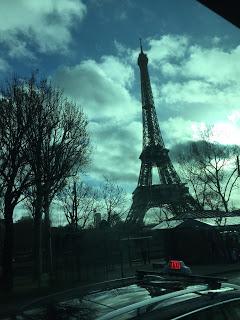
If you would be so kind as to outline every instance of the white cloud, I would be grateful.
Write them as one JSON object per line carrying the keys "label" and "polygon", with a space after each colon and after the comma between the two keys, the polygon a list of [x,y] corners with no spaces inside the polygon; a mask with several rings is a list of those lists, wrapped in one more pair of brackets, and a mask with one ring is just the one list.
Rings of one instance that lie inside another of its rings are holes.
{"label": "white cloud", "polygon": [[[224,49],[220,47],[221,43],[220,39],[216,37],[209,41],[210,47],[201,46],[186,36],[174,35],[166,35],[158,39],[148,39],[149,49],[147,50],[147,45],[144,51],[148,54],[150,69],[150,75],[156,108],[164,116],[161,120],[160,125],[165,136],[164,139],[173,142],[174,140],[197,139],[197,133],[193,126],[201,127],[205,123],[213,123],[223,130],[226,138],[226,131],[229,130],[231,140],[227,143],[237,143],[236,135],[238,131],[237,126],[239,117],[240,91],[240,46],[233,48]],[[116,42],[116,46],[120,55],[123,56],[127,54],[131,56],[131,62],[135,64],[140,49],[131,50]],[[224,141],[224,137],[220,137],[218,141]],[[165,110],[160,109],[163,104]],[[161,73],[166,77],[161,78]],[[170,115],[170,119],[166,120]]]}
{"label": "white cloud", "polygon": [[205,48],[195,43],[191,44],[191,39],[186,36],[176,35],[165,35],[157,40],[148,38],[149,50],[145,50],[148,55],[150,64],[159,69],[165,75],[175,77],[176,75],[192,79],[201,79],[214,84],[230,84],[233,82],[239,82],[240,74],[240,66],[239,62],[240,58],[240,46],[234,47],[236,48],[224,49],[219,46],[220,39],[215,36],[212,40],[212,47]]}
{"label": "white cloud", "polygon": [[[155,39],[147,38],[147,45],[144,43],[142,44],[144,53],[146,53],[148,57],[149,61],[149,65],[157,69],[166,68],[166,64],[168,64],[168,67],[171,67],[168,60],[174,60],[178,59],[183,58],[187,50],[189,45],[189,41],[186,36],[174,35],[164,35],[159,39]],[[127,47],[115,40],[114,42],[119,56],[124,56],[126,60],[133,64],[136,64],[139,53],[140,48],[132,49]]]}
{"label": "white cloud", "polygon": [[[231,121],[232,120],[228,121],[227,120],[224,122],[218,121],[214,123],[211,127],[211,134],[210,141],[214,143],[216,142],[222,144],[240,145],[240,138],[239,140],[240,132],[240,127],[236,125],[237,124]],[[201,122],[194,122],[191,126],[192,131],[193,135],[192,136],[193,140],[201,140],[202,138],[201,133],[207,130],[209,128],[208,127],[207,123]]]}
{"label": "white cloud", "polygon": [[235,49],[227,51],[217,47],[209,48],[211,49],[202,48],[198,46],[193,46],[189,48],[190,57],[182,65],[182,74],[186,77],[193,77],[202,78],[212,83],[217,84],[226,84],[234,82],[239,82],[240,72],[240,66],[239,62],[240,58],[240,46],[237,46]]}
{"label": "white cloud", "polygon": [[230,114],[229,113],[228,120],[234,123],[237,123],[240,119],[240,111],[238,110],[233,110]]}
{"label": "white cloud", "polygon": [[[240,83],[232,84],[232,86],[227,86],[221,87],[215,86],[207,82],[200,80],[187,80],[189,81],[177,82],[170,81],[161,86],[161,99],[167,103],[172,104],[180,103],[185,104],[204,104],[211,108],[218,109],[220,112],[227,109],[234,109],[240,105]],[[194,105],[192,106],[194,109]]]}
{"label": "white cloud", "polygon": [[139,111],[140,103],[133,98],[128,89],[131,85],[134,79],[134,76],[132,68],[113,56],[102,57],[100,64],[93,60],[86,60],[75,66],[71,67],[62,67],[54,75],[53,79],[56,84],[64,89],[65,93],[79,102],[84,108],[90,119],[98,119],[111,118],[115,120],[124,119],[127,117],[130,121]]}
{"label": "white cloud", "polygon": [[233,144],[240,145],[240,127],[233,123],[229,122],[219,122],[214,124],[212,131],[213,131],[213,138],[212,136],[213,141],[216,141],[222,144]]}
{"label": "white cloud", "polygon": [[203,81],[193,80],[189,80],[191,81],[181,82],[176,82],[170,81],[163,85],[162,84],[161,90],[161,94],[163,101],[164,99],[166,103],[176,103],[181,101],[182,102],[192,103],[199,102],[204,103],[209,101],[209,95],[211,95],[211,86],[207,83],[201,82]]}
{"label": "white cloud", "polygon": [[[149,67],[150,75],[155,101],[156,108],[160,110],[162,103],[165,108],[164,115],[168,116],[172,113],[185,116],[196,121],[199,116],[199,121],[203,120],[205,115],[211,121],[219,121],[227,118],[227,113],[239,108],[240,100],[240,65],[238,62],[240,59],[240,46],[234,48],[226,49],[221,48],[219,39],[215,37],[209,40],[210,47],[201,46],[186,36],[174,35],[166,35],[158,39],[148,39],[148,47],[146,44],[144,50],[149,58]],[[139,53],[139,49],[132,50],[123,46],[122,44],[115,42],[118,54],[122,57],[131,57],[128,61],[132,64],[136,64],[137,57]]]}
{"label": "white cloud", "polygon": [[117,56],[120,57],[125,60],[126,63],[135,65],[137,64],[137,60],[139,53],[139,48],[135,49],[134,49],[127,47],[121,43],[116,40],[114,40],[114,44],[117,52]]}
{"label": "white cloud", "polygon": [[148,54],[149,59],[149,63],[156,67],[159,67],[159,63],[163,63],[167,60],[172,58],[176,59],[179,58],[183,58],[185,54],[188,47],[189,41],[187,37],[186,36],[174,35],[165,35],[158,39],[149,39],[149,41],[150,49],[145,52]]}
{"label": "white cloud", "polygon": [[167,142],[167,147],[171,147],[173,145],[184,142],[193,140],[195,135],[195,128],[197,124],[196,122],[190,120],[186,120],[181,117],[171,117],[166,121],[161,122],[161,127],[164,141]]}
{"label": "white cloud", "polygon": [[8,56],[12,58],[19,58],[24,57],[29,58],[34,61],[35,57],[34,55],[28,47],[28,45],[27,41],[18,39],[18,38],[14,32],[3,32],[1,33],[0,34],[0,43],[4,43],[7,47],[8,52]]}
{"label": "white cloud", "polygon": [[[227,121],[229,114],[240,107],[240,46],[233,48],[223,49],[220,45],[219,39],[213,38],[209,43],[212,47],[205,47],[195,43],[193,45],[193,39],[179,36],[169,35],[167,37],[163,37],[157,41],[149,41],[150,46],[149,53],[152,52],[153,65],[154,69],[150,69],[150,74],[156,105],[156,107],[164,105],[165,109],[165,117],[174,114],[192,119],[201,121],[205,118],[206,122]],[[162,43],[166,43],[165,51],[161,47]],[[151,68],[152,61],[149,57],[149,63]],[[175,55],[172,53],[176,51]]]}
{"label": "white cloud", "polygon": [[111,122],[102,124],[94,122],[90,123],[90,130],[92,138],[92,143],[94,148],[93,157],[93,162],[91,170],[91,175],[98,180],[100,180],[104,174],[118,181],[125,182],[137,183],[138,173],[139,175],[140,162],[138,158],[141,152],[142,142],[142,124],[136,121],[130,122],[119,121],[121,122]]}
{"label": "white cloud", "polygon": [[[79,0],[40,0],[17,0],[19,1],[10,0],[8,1],[1,1],[0,6],[0,42],[3,42],[9,49],[12,56],[23,56],[24,54],[29,57],[30,45],[34,44],[38,47],[36,49],[41,52],[53,52],[58,51],[60,54],[66,52],[71,41],[71,28],[76,20],[81,21],[86,13],[86,6]],[[14,39],[17,44],[17,48],[14,49]],[[19,39],[23,39],[22,45]]]}
{"label": "white cloud", "polygon": [[217,36],[215,36],[214,38],[213,36],[212,42],[215,46],[216,45],[220,43],[221,42],[221,38]]}
{"label": "white cloud", "polygon": [[107,175],[116,180],[124,184],[136,184],[138,177],[140,165],[138,158],[141,152],[142,144],[142,123],[137,121],[136,118],[141,118],[141,102],[136,100],[131,93],[132,85],[134,81],[134,77],[133,68],[122,60],[113,56],[103,56],[98,64],[95,60],[86,60],[77,65],[70,67],[63,67],[58,70],[53,77],[53,82],[64,89],[65,94],[76,101],[82,106],[90,121],[89,128],[93,146],[92,163],[89,173],[91,177],[98,181],[102,179],[103,175]]}
{"label": "white cloud", "polygon": [[118,83],[123,86],[128,86],[128,87],[132,85],[134,80],[134,74],[133,70],[130,65],[124,63],[119,59],[113,56],[102,56],[102,61],[100,65],[102,70],[104,70],[105,75],[113,81]]}
{"label": "white cloud", "polygon": [[10,68],[9,64],[3,59],[0,57],[0,71],[5,71]]}
{"label": "white cloud", "polygon": [[[166,146],[170,148],[177,143],[200,139],[199,132],[207,126],[209,114],[225,112],[224,118],[215,119],[214,132],[214,138],[221,143],[238,143],[239,131],[237,125],[240,96],[240,86],[237,75],[237,70],[228,55],[236,57],[238,53],[238,48],[227,51],[214,47],[210,49],[190,44],[190,40],[185,37],[167,35],[158,40],[149,40],[150,50],[145,50],[149,57],[150,73],[156,108],[162,114],[160,126]],[[105,173],[123,184],[128,184],[133,190],[137,183],[140,165],[139,157],[142,147],[142,122],[136,120],[141,118],[141,103],[133,97],[134,80],[134,67],[138,72],[136,64],[139,49],[132,50],[115,41],[118,56],[103,56],[100,61],[90,60],[81,61],[78,65],[69,67],[65,66],[59,68],[53,77],[53,81],[65,90],[66,94],[71,97],[81,105],[89,117],[93,148],[93,160],[90,172],[92,178],[99,181]],[[224,78],[221,74],[221,70],[215,70],[218,64],[223,65]],[[204,56],[207,55],[208,66],[203,66]],[[162,110],[160,105],[164,105],[167,110]],[[226,111],[228,107],[230,110],[227,118]],[[220,57],[226,58],[222,64]],[[186,119],[186,109],[190,109]],[[195,116],[202,113],[201,119]],[[140,95],[140,88],[138,88],[138,95]],[[165,77],[161,78],[161,72]],[[213,58],[215,53],[217,58]]]}
{"label": "white cloud", "polygon": [[[207,122],[202,121],[197,122],[197,121],[186,120],[180,117],[171,118],[163,122],[161,127],[162,129],[164,140],[166,141],[169,148],[177,144],[195,140],[201,140],[202,138],[201,133],[205,131],[208,127]],[[213,124],[211,129],[212,133],[211,140],[213,142],[217,142],[223,144],[233,144],[240,145],[240,127],[235,123],[226,120],[225,122],[217,121]]]}
{"label": "white cloud", "polygon": [[164,75],[172,77],[176,76],[180,71],[181,73],[181,69],[177,64],[169,63],[171,62],[167,62],[165,63],[161,66],[161,70]]}
{"label": "white cloud", "polygon": [[[151,77],[153,86],[160,88],[155,90],[155,101],[159,104],[163,103],[168,108],[169,112],[177,112],[186,115],[191,119],[191,114],[196,121],[196,115],[200,116],[200,108],[207,113],[208,118],[212,120],[217,117],[216,121],[219,121],[221,117],[226,119],[227,112],[231,112],[239,107],[240,101],[240,46],[233,48],[224,49],[220,45],[220,39],[216,37],[209,41],[212,47],[205,47],[195,43],[193,45],[193,39],[184,36],[166,35],[157,40],[149,39],[150,48],[147,52],[149,59],[149,64],[156,68],[155,72],[153,68]],[[156,77],[156,71],[158,71],[157,79],[154,85],[153,81],[154,77]],[[160,77],[164,74],[164,78]]]}

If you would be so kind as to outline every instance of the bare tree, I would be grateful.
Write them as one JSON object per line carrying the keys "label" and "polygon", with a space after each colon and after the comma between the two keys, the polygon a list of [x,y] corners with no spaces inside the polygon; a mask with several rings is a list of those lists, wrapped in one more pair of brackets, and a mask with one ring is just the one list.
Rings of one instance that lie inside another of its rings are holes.
{"label": "bare tree", "polygon": [[103,204],[102,208],[104,213],[103,215],[110,226],[112,226],[122,220],[123,216],[127,213],[128,209],[126,203],[127,203],[126,199],[126,195],[123,188],[118,185],[107,177],[104,177],[104,182],[101,188],[101,196],[103,200]]}
{"label": "bare tree", "polygon": [[98,200],[98,194],[97,190],[96,190],[82,182],[77,184],[75,180],[73,183],[69,183],[59,195],[59,198],[62,204],[66,218],[70,226],[71,226],[75,229],[79,228],[83,229],[93,220],[93,216],[96,210],[98,210],[99,205]]}
{"label": "bare tree", "polygon": [[0,171],[1,187],[0,192],[3,200],[4,230],[4,242],[2,262],[3,276],[1,283],[7,289],[11,289],[13,284],[12,269],[13,241],[13,211],[17,204],[30,194],[33,200],[32,202],[34,222],[34,258],[36,275],[40,280],[41,270],[41,233],[42,213],[45,212],[45,219],[50,231],[49,207],[56,193],[65,185],[65,181],[69,176],[74,175],[87,163],[89,155],[89,138],[87,130],[87,120],[82,110],[72,103],[64,99],[61,91],[52,87],[46,80],[38,82],[34,75],[29,79],[20,81],[15,78],[6,84],[5,88],[2,89],[0,97]]}
{"label": "bare tree", "polygon": [[42,215],[44,211],[46,227],[48,231],[47,237],[48,249],[50,248],[50,222],[49,209],[53,199],[58,191],[64,187],[68,177],[76,174],[83,166],[87,164],[89,156],[89,136],[87,130],[87,120],[82,110],[74,104],[65,99],[62,92],[54,87],[45,80],[37,82],[34,76],[29,80],[29,86],[31,90],[32,104],[28,106],[30,110],[31,108],[33,120],[27,136],[27,159],[32,171],[33,186],[31,194],[32,198],[35,233],[34,248],[35,276],[39,282],[41,278],[42,258],[41,248],[42,238],[41,233]]}
{"label": "bare tree", "polygon": [[198,178],[202,173],[199,167],[196,162],[196,160],[192,154],[191,146],[187,152],[178,154],[177,159],[179,166],[178,171],[183,181],[187,183],[191,192],[199,207],[200,208],[210,209],[213,210],[219,207],[219,200],[208,186],[208,182],[203,179]]}
{"label": "bare tree", "polygon": [[201,141],[191,143],[188,151],[184,156],[183,154],[178,158],[184,178],[190,185],[190,187],[193,192],[198,203],[204,207],[212,210],[221,209],[227,212],[230,210],[229,205],[233,190],[238,187],[239,170],[236,161],[239,152],[239,148],[235,146],[225,146],[216,142],[212,142],[212,132],[210,128],[201,133]]}
{"label": "bare tree", "polygon": [[8,82],[1,92],[0,105],[0,168],[1,190],[2,201],[4,221],[4,240],[2,262],[2,278],[1,285],[6,289],[11,290],[13,285],[12,258],[13,260],[13,213],[16,206],[22,199],[23,192],[29,185],[31,171],[26,159],[25,153],[26,149],[26,135],[32,120],[32,115],[28,107],[29,101],[29,97],[26,93],[26,89],[23,83],[15,78]]}
{"label": "bare tree", "polygon": [[152,222],[155,223],[159,224],[163,222],[166,222],[169,226],[169,220],[171,219],[172,215],[167,206],[162,206],[159,208],[153,208],[152,215]]}

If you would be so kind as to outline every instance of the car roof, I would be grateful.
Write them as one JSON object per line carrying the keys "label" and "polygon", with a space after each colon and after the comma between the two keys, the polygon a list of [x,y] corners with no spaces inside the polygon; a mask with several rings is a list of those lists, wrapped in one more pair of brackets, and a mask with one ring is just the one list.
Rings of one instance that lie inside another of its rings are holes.
{"label": "car roof", "polygon": [[232,292],[228,294],[224,293],[214,297],[210,296],[200,296],[196,299],[190,300],[183,302],[179,302],[174,304],[174,308],[164,307],[165,308],[156,309],[150,312],[141,315],[141,320],[154,320],[159,319],[159,315],[161,315],[161,320],[176,320],[184,318],[187,316],[191,316],[199,312],[215,307],[223,306],[231,302],[240,301],[240,291],[237,292]]}
{"label": "car roof", "polygon": [[[163,315],[162,310],[164,311],[165,307],[169,307],[169,305],[179,303],[184,303],[189,304],[189,310],[193,307],[192,299],[196,299],[196,301],[200,301],[199,306],[203,307],[207,302],[209,305],[209,299],[206,299],[207,294],[210,293],[214,294],[215,293],[214,297],[211,301],[211,303],[216,303],[217,299],[226,299],[228,291],[226,291],[227,288],[233,292],[234,289],[234,297],[240,297],[240,287],[236,285],[227,283],[223,283],[221,289],[215,290],[209,290],[207,285],[196,285],[190,286],[183,290],[176,291],[159,296],[143,301],[136,303],[131,304],[125,307],[113,311],[97,318],[97,320],[103,320],[118,319],[127,313],[131,313],[134,318],[134,311],[136,316],[140,313],[148,310],[152,310],[157,309],[154,313],[158,313],[161,308],[161,316]],[[205,297],[205,298],[201,299],[201,297]],[[189,303],[189,299],[191,302]]]}
{"label": "car roof", "polygon": [[[225,292],[221,294],[216,295],[205,300],[203,299],[197,299],[194,303],[190,302],[183,303],[175,308],[172,313],[170,319],[167,315],[167,309],[166,311],[166,315],[165,317],[164,310],[161,310],[161,314],[163,319],[167,320],[168,319],[175,320],[180,319],[184,317],[189,316],[197,312],[203,311],[213,307],[219,306],[223,306],[228,303],[238,301],[240,300],[240,290],[236,290],[238,291],[229,292]],[[189,305],[186,304],[189,303]],[[174,313],[175,310],[175,315]]]}
{"label": "car roof", "polygon": [[[135,277],[120,279],[113,281],[101,283],[99,288],[95,284],[94,289],[86,290],[86,295],[82,295],[77,299],[81,305],[85,300],[90,308],[89,302],[93,305],[93,310],[97,311],[97,320],[103,320],[114,319],[119,320],[123,318],[126,319],[126,313],[132,318],[142,312],[149,312],[157,308],[162,309],[172,304],[183,303],[187,303],[187,301],[196,299],[209,293],[214,294],[219,293],[218,296],[226,294],[226,290],[233,290],[240,295],[240,286],[224,282],[228,279],[215,277],[190,274],[183,273],[175,270],[169,273],[169,271],[160,272],[149,270],[137,270]],[[120,293],[124,288],[127,289],[123,296],[116,297],[116,301],[114,301],[115,295]],[[137,285],[140,296],[136,297],[137,291],[129,288]],[[98,305],[104,306],[106,311],[102,312],[99,308],[94,308]],[[64,293],[65,303],[71,303],[73,296],[68,302]],[[143,288],[145,291],[145,297],[141,297]],[[158,290],[156,292],[152,291],[149,287]],[[37,303],[37,305],[43,305],[43,303]],[[158,292],[162,288],[165,290]],[[25,306],[22,311],[26,310]],[[204,301],[205,298],[199,300]],[[188,307],[188,311],[192,308]]]}

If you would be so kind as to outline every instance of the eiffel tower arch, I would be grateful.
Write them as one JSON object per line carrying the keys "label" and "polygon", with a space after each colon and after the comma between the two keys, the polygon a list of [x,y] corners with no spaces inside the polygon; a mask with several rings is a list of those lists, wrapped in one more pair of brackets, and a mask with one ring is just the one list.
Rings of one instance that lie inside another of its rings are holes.
{"label": "eiffel tower arch", "polygon": [[[188,211],[195,211],[200,209],[196,202],[190,195],[187,187],[181,181],[169,157],[169,150],[165,147],[159,125],[155,108],[148,69],[148,57],[143,51],[140,40],[140,53],[138,57],[138,65],[140,69],[141,88],[142,108],[143,134],[143,148],[140,157],[141,165],[137,188],[133,191],[132,204],[125,222],[132,223],[142,224],[146,213],[150,208],[166,206],[174,215]],[[152,173],[154,166],[157,170],[158,174],[158,184],[153,184]]]}

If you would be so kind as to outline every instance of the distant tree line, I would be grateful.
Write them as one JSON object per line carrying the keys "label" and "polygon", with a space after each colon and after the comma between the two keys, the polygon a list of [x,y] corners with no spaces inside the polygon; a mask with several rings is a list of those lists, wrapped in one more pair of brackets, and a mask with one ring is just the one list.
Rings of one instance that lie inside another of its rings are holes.
{"label": "distant tree line", "polygon": [[110,227],[112,227],[123,221],[129,208],[126,199],[126,195],[124,189],[118,185],[115,181],[105,176],[103,178],[103,183],[98,187],[90,186],[80,180],[72,179],[58,194],[58,200],[63,209],[68,224],[75,229],[83,229],[87,227],[96,227],[96,215],[100,217],[100,222],[104,223]]}

